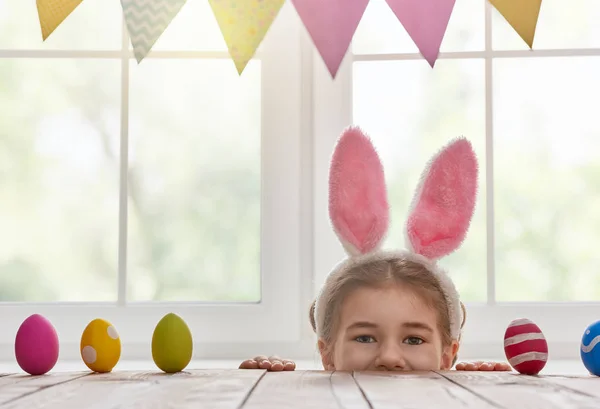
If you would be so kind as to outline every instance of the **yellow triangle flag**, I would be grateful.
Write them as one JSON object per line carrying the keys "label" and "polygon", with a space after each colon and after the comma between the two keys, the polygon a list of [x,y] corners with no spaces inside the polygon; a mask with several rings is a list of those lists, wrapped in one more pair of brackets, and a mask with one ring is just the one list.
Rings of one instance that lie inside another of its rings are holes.
{"label": "yellow triangle flag", "polygon": [[542,0],[489,0],[492,5],[501,13],[506,20],[526,43],[531,49],[532,47]]}
{"label": "yellow triangle flag", "polygon": [[82,1],[83,0],[36,0],[38,13],[42,32],[44,42],[60,24],[73,12]]}
{"label": "yellow triangle flag", "polygon": [[286,0],[208,0],[211,6],[231,56],[240,76],[247,64],[253,56],[285,1]]}

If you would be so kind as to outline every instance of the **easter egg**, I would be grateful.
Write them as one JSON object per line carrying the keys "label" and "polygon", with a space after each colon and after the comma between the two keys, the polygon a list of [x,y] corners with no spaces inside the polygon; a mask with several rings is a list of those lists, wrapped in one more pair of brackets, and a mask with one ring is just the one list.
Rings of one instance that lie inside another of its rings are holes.
{"label": "easter egg", "polygon": [[506,357],[513,368],[519,373],[529,375],[536,375],[543,369],[546,364],[548,357],[548,344],[541,330],[535,323],[528,319],[522,318],[511,321],[505,332],[504,339],[504,349]]}
{"label": "easter egg", "polygon": [[58,360],[59,354],[59,341],[57,333],[54,327],[48,319],[38,314],[33,314],[23,321],[17,332],[15,342],[15,355],[18,365],[26,372],[32,375],[41,375],[50,371],[55,365]]}
{"label": "easter egg", "polygon": [[600,376],[600,320],[588,326],[584,332],[581,343],[580,354],[582,361],[587,370],[593,375]]}
{"label": "easter egg", "polygon": [[87,325],[82,334],[80,344],[80,350],[81,356],[86,366],[90,369],[95,372],[103,373],[110,372],[119,361],[121,352],[121,343],[118,333],[113,325],[109,322],[103,319],[98,318],[93,320]]}
{"label": "easter egg", "polygon": [[152,339],[152,356],[154,361],[158,368],[167,373],[173,373],[181,371],[188,365],[192,358],[193,346],[192,335],[187,325],[183,319],[174,313],[169,313],[160,320],[155,328]]}

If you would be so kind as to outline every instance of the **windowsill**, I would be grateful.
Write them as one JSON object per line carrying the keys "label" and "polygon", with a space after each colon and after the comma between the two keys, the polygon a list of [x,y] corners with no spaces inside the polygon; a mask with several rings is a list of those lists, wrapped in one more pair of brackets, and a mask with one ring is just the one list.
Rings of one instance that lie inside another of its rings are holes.
{"label": "windowsill", "polygon": [[[581,362],[577,360],[550,360],[540,375],[588,375],[587,371]],[[237,369],[241,361],[239,360],[193,360],[186,369]],[[113,371],[159,371],[152,361],[148,360],[144,360],[136,361],[132,360],[119,362]],[[51,372],[64,372],[68,371],[83,372],[90,371],[81,361],[60,361]],[[316,358],[314,361],[310,360],[300,360],[296,362],[298,370],[323,370],[321,364]],[[23,373],[15,361],[9,362],[3,360],[0,364],[0,373]]]}

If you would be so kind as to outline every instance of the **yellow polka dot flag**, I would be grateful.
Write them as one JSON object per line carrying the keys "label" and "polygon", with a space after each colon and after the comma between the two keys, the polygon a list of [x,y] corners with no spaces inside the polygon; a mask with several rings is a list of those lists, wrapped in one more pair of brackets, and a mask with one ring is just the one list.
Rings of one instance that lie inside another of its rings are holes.
{"label": "yellow polka dot flag", "polygon": [[231,56],[240,75],[256,51],[285,1],[286,0],[208,0],[211,6]]}
{"label": "yellow polka dot flag", "polygon": [[41,28],[43,40],[45,41],[54,31],[77,7],[83,0],[36,0],[37,7]]}
{"label": "yellow polka dot flag", "polygon": [[506,20],[526,43],[531,48],[532,48],[542,0],[489,0],[490,2]]}

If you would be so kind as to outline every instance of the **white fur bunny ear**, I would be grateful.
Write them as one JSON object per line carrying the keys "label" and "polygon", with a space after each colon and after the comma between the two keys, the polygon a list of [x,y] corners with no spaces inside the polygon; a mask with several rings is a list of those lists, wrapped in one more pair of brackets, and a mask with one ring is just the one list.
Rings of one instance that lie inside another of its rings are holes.
{"label": "white fur bunny ear", "polygon": [[332,158],[329,177],[329,215],[336,233],[347,253],[354,256],[365,254],[374,251],[380,247],[387,233],[389,222],[389,208],[383,167],[377,154],[370,140],[359,128],[351,127],[345,130],[339,139]]}
{"label": "white fur bunny ear", "polygon": [[469,141],[463,138],[458,138],[452,141],[433,158],[424,171],[418,188],[411,206],[411,210],[406,226],[407,239],[412,251],[433,260],[446,256],[458,248],[462,243],[468,230],[474,210],[477,192],[478,176],[478,165],[476,156]]}

